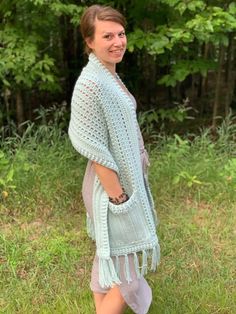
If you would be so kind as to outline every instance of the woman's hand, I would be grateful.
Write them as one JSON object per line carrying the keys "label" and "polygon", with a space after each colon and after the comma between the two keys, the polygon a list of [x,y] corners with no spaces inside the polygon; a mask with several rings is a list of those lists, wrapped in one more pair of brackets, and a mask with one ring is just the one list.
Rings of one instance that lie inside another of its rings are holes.
{"label": "woman's hand", "polygon": [[113,203],[114,204],[118,205],[125,202],[129,199],[129,197],[126,193],[124,189],[122,187],[123,192],[117,197],[109,197],[109,201]]}
{"label": "woman's hand", "polygon": [[102,185],[104,189],[107,193],[109,197],[109,200],[115,204],[119,204],[124,202],[128,199],[128,195],[125,192],[120,183],[117,173],[113,170],[97,163],[93,161],[94,168],[96,173],[99,178]]}

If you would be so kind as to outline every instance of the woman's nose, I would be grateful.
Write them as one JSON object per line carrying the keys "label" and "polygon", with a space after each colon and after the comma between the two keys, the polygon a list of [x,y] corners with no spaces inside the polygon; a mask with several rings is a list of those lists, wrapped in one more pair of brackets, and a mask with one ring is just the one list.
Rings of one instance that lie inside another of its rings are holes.
{"label": "woman's nose", "polygon": [[117,35],[116,37],[115,35],[114,41],[114,45],[117,46],[122,46],[122,38],[121,38]]}

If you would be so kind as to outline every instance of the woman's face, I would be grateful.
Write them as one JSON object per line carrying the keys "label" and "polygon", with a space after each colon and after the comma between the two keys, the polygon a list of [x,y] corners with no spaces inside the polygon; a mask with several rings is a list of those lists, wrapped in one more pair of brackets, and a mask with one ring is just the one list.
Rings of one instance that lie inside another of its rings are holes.
{"label": "woman's face", "polygon": [[97,57],[111,72],[115,73],[115,64],[121,62],[126,49],[127,40],[123,26],[115,22],[109,21],[105,21],[95,20],[95,31],[93,40],[88,39],[87,42],[88,47],[92,49],[94,53]]}

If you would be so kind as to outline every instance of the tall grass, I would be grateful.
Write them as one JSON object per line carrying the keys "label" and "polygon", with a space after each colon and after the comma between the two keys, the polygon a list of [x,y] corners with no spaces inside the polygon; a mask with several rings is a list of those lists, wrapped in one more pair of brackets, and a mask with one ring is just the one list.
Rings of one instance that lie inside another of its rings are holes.
{"label": "tall grass", "polygon": [[[65,131],[61,131],[62,116],[55,122],[54,118],[45,122],[45,112],[41,112],[38,124],[28,123],[23,137],[16,136],[2,140],[1,147],[4,157],[1,173],[3,177],[1,188],[0,222],[0,313],[79,313],[88,314],[95,313],[89,285],[91,267],[95,246],[87,237],[85,227],[85,212],[80,191],[86,163],[85,158],[79,156],[72,148]],[[161,262],[157,273],[149,274],[147,278],[153,290],[153,303],[149,313],[158,314],[209,313],[234,314],[236,307],[235,270],[235,235],[236,161],[235,125],[231,116],[219,127],[213,139],[210,130],[203,130],[200,135],[193,137],[168,136],[158,135],[155,142],[148,146],[151,164],[149,171],[149,178],[160,222],[158,230],[162,255]],[[7,181],[6,176],[12,168],[12,180]]]}

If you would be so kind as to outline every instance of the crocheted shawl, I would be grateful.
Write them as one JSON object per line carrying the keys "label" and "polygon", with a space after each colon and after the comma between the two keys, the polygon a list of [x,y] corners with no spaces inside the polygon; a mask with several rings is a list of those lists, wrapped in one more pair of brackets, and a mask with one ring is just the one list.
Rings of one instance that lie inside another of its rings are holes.
{"label": "crocheted shawl", "polygon": [[[148,268],[148,260],[151,259],[151,270],[155,270],[159,260],[160,252],[156,230],[157,220],[153,200],[147,178],[143,173],[138,138],[138,126],[135,108],[131,99],[120,85],[123,84],[118,75],[115,77],[98,59],[92,52],[87,64],[83,69],[75,85],[72,97],[71,110],[71,117],[69,127],[69,136],[73,146],[79,153],[91,160],[116,171],[121,184],[129,196],[129,200],[122,204],[116,205],[111,202],[97,175],[95,175],[93,190],[93,221],[89,221],[90,235],[94,234],[96,242],[96,250],[99,260],[99,282],[102,287],[110,287],[116,284],[120,284],[119,273],[119,266],[114,261],[120,256],[125,256],[125,271],[127,280],[131,281],[129,270],[128,254],[133,254],[135,267],[138,277],[145,274]],[[119,84],[116,79],[120,80]],[[141,267],[139,265],[141,259]]]}

